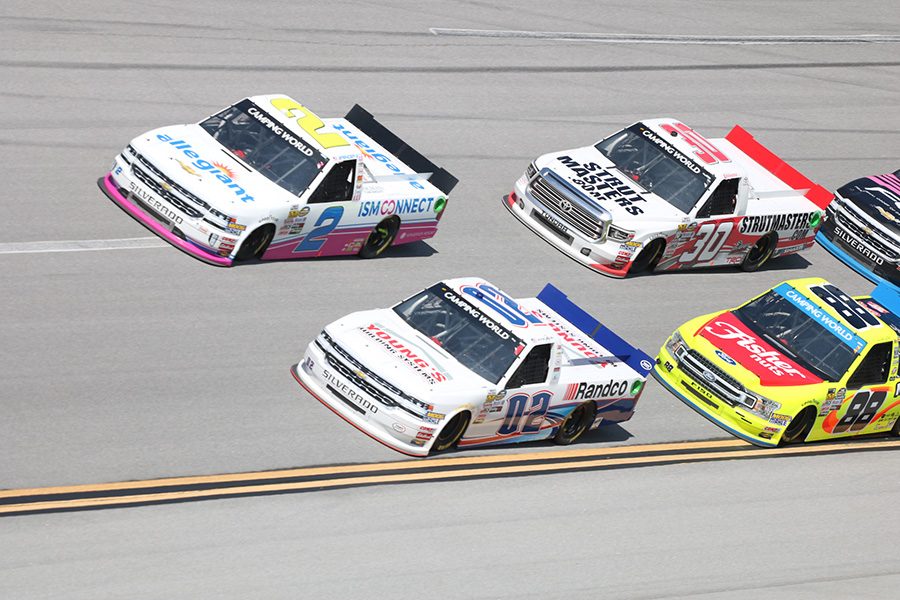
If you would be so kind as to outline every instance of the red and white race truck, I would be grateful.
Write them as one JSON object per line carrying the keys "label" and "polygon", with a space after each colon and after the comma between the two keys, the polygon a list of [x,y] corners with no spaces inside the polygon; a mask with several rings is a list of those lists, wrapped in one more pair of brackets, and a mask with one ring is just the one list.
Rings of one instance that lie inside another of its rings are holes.
{"label": "red and white race truck", "polygon": [[594,145],[546,154],[532,162],[503,203],[511,213],[551,245],[583,264],[603,274],[619,278],[643,270],[660,271],[734,264],[752,272],[771,258],[797,252],[812,246],[824,211],[833,196],[756,141],[746,130],[736,125],[724,139],[706,139],[682,123],[667,117],[637,122]]}

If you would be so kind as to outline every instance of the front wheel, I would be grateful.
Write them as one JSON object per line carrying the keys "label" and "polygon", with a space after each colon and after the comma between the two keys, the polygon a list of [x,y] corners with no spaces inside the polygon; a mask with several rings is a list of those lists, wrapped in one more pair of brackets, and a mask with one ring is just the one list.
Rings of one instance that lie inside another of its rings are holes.
{"label": "front wheel", "polygon": [[765,236],[761,237],[746,255],[740,266],[743,271],[750,272],[756,271],[771,258],[777,245],[777,234],[773,232]]}
{"label": "front wheel", "polygon": [[269,225],[265,225],[253,231],[241,245],[235,257],[235,261],[241,261],[256,257],[257,258],[261,257],[274,237],[275,230],[273,226]]}
{"label": "front wheel", "polygon": [[804,409],[789,422],[780,440],[779,445],[785,445],[803,442],[813,426],[816,416],[816,411],[814,407],[808,407]]}
{"label": "front wheel", "polygon": [[453,447],[460,440],[468,426],[470,418],[470,413],[464,411],[457,414],[448,421],[438,434],[431,448],[431,452],[440,452]]}
{"label": "front wheel", "polygon": [[665,246],[665,241],[661,239],[655,239],[648,243],[641,251],[633,262],[628,273],[638,273],[647,270],[652,271],[656,266],[663,253]]}
{"label": "front wheel", "polygon": [[373,229],[359,253],[362,258],[374,258],[380,256],[393,242],[399,229],[400,223],[398,217],[391,217],[382,221]]}
{"label": "front wheel", "polygon": [[575,408],[566,418],[561,424],[557,433],[553,439],[554,442],[560,445],[568,445],[576,441],[593,423],[596,412],[596,407],[593,401],[589,401],[582,404]]}

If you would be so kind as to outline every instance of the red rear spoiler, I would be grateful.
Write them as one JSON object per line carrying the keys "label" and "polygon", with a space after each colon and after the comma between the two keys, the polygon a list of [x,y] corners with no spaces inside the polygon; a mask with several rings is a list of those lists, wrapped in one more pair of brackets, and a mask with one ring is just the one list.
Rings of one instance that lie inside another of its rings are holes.
{"label": "red rear spoiler", "polygon": [[816,184],[761,144],[748,132],[739,125],[735,125],[725,138],[761,166],[795,190],[806,190],[803,195],[823,211],[834,197],[832,193],[820,185]]}

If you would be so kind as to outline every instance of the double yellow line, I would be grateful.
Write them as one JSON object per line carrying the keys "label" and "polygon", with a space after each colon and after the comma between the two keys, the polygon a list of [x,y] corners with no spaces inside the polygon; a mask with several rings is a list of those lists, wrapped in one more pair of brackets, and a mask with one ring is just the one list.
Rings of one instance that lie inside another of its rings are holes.
{"label": "double yellow line", "polygon": [[129,506],[243,496],[322,490],[359,486],[492,477],[532,475],[546,473],[622,468],[709,461],[803,455],[814,455],[900,448],[900,439],[864,440],[839,443],[824,443],[769,449],[757,448],[739,440],[722,440],[576,449],[509,454],[468,456],[376,463],[313,467],[268,471],[55,487],[34,488],[0,491],[0,515],[10,515]]}

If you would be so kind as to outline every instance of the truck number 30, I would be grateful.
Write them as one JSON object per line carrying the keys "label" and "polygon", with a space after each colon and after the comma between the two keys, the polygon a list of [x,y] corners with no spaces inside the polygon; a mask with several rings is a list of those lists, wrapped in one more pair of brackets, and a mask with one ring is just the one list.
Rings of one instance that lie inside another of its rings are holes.
{"label": "truck number 30", "polygon": [[679,259],[681,263],[694,262],[705,262],[713,259],[722,248],[733,230],[734,224],[732,221],[724,221],[717,223],[705,223],[699,227],[694,236],[696,241],[692,250],[683,253]]}

